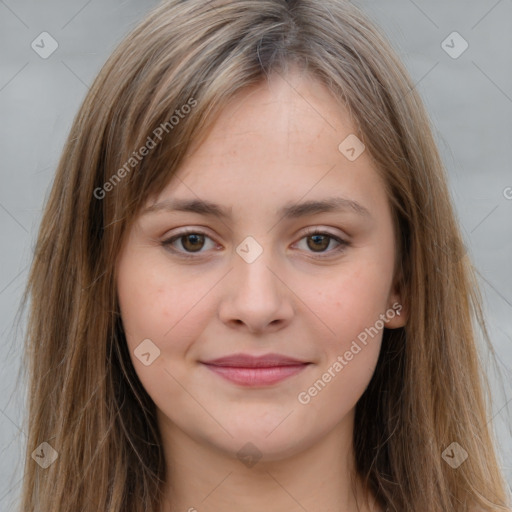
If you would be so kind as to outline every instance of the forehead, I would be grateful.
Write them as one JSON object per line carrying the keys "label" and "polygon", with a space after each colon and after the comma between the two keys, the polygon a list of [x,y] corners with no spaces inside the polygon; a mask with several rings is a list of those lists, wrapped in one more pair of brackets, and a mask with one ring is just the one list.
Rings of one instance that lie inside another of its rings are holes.
{"label": "forehead", "polygon": [[[257,205],[263,203],[277,211],[277,205],[289,204],[308,194],[304,199],[317,199],[336,196],[346,196],[359,203],[378,202],[376,196],[384,190],[371,158],[364,151],[354,160],[348,159],[340,150],[340,145],[349,137],[356,137],[354,125],[347,110],[322,83],[308,75],[293,73],[284,76],[275,73],[269,80],[241,91],[235,95],[222,111],[206,137],[186,155],[176,173],[157,199],[162,200],[175,195],[183,199],[202,199],[231,208],[235,205]],[[154,203],[155,199],[151,198],[147,204]]]}
{"label": "forehead", "polygon": [[[266,145],[267,153],[277,145],[281,145],[288,140],[290,144],[288,156],[294,156],[292,143],[301,142],[301,147],[305,144],[310,153],[323,142],[337,146],[338,139],[344,134],[354,133],[356,130],[347,110],[317,78],[309,74],[292,71],[285,75],[275,72],[267,80],[239,91],[224,107],[210,132],[206,143],[201,144],[201,148],[197,153],[198,158],[205,153],[224,153],[228,147],[234,154],[242,146],[256,146],[261,139],[266,139],[266,143],[275,142],[270,146]],[[197,145],[189,153],[197,152]]]}

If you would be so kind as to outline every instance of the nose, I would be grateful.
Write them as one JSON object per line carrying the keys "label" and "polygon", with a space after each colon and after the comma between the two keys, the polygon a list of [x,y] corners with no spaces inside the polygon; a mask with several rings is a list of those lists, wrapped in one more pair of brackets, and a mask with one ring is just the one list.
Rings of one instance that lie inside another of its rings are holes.
{"label": "nose", "polygon": [[255,260],[245,259],[236,252],[233,257],[233,268],[226,277],[227,282],[223,288],[224,292],[219,305],[219,316],[221,321],[230,327],[255,334],[275,331],[283,328],[290,323],[294,313],[293,300],[293,293],[287,285],[286,275],[282,265],[272,258],[270,250],[264,250]]}

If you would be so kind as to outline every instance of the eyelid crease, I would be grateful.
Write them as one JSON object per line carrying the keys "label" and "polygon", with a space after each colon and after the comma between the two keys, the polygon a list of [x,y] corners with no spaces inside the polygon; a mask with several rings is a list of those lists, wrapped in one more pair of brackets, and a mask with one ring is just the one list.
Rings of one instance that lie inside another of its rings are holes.
{"label": "eyelid crease", "polygon": [[[316,254],[318,258],[326,258],[342,251],[351,245],[351,242],[343,236],[336,235],[325,230],[325,228],[314,227],[310,227],[304,232],[303,232],[299,240],[294,245],[300,242],[305,238],[316,235],[322,235],[334,240],[339,244],[338,247],[324,253],[322,252],[316,253],[312,252],[311,254]],[[196,258],[196,254],[200,255],[203,252],[199,251],[196,253],[189,253],[174,249],[172,246],[173,243],[181,238],[191,234],[201,235],[211,239],[214,243],[218,243],[209,234],[199,229],[189,228],[183,228],[185,229],[167,238],[160,242],[162,246],[181,257],[190,259],[192,258]]]}

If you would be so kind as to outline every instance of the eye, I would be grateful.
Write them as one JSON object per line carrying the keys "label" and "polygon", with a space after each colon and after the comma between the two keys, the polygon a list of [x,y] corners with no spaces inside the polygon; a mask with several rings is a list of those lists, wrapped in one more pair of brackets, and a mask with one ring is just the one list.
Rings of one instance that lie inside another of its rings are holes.
{"label": "eye", "polygon": [[[211,238],[205,233],[201,231],[190,229],[177,234],[162,242],[162,245],[177,254],[185,258],[194,258],[194,253],[201,253],[205,245],[205,240],[207,239],[213,242]],[[341,252],[351,244],[349,242],[333,234],[313,228],[302,237],[299,242],[306,240],[306,250],[318,254],[320,258],[324,257]],[[327,250],[333,241],[338,244],[334,249]],[[326,252],[327,256],[322,256]],[[182,247],[176,247],[177,244]]]}
{"label": "eye", "polygon": [[[300,240],[307,240],[306,243],[307,248],[312,250],[313,253],[323,254],[324,253],[330,254],[342,252],[350,244],[345,240],[328,232],[326,232],[316,229],[312,229],[306,233],[306,235]],[[332,250],[326,251],[326,250],[333,240],[339,245]],[[326,257],[322,255],[321,257]]]}
{"label": "eye", "polygon": [[[194,257],[187,254],[199,253],[204,245],[206,238],[211,240],[211,238],[203,232],[194,230],[187,230],[176,235],[162,242],[163,246],[170,249],[173,252],[178,253],[185,257]],[[178,241],[182,249],[177,249],[173,246]],[[182,252],[183,249],[186,252]]]}

